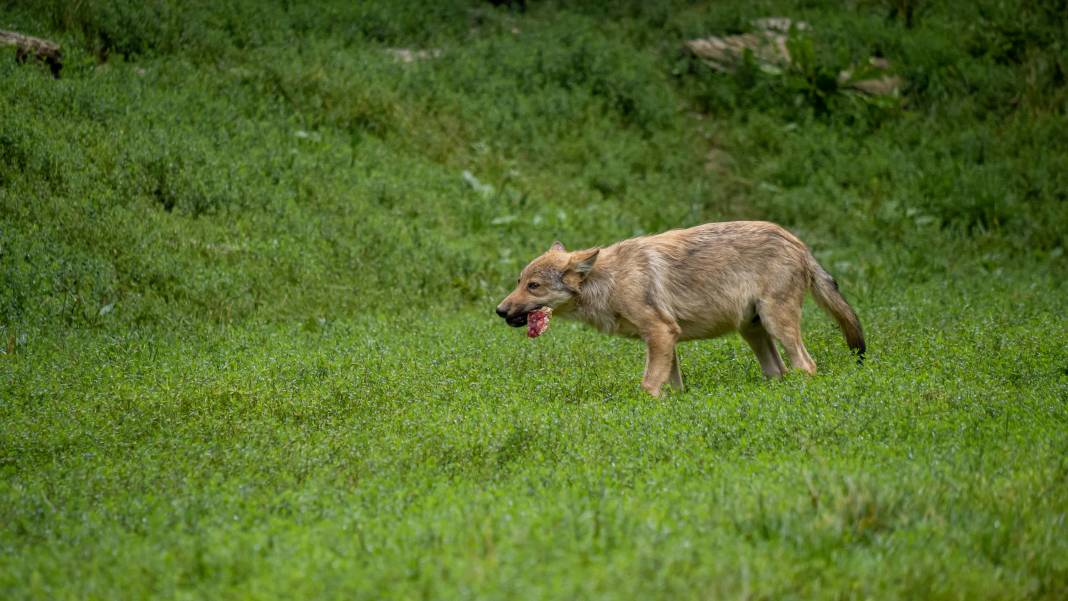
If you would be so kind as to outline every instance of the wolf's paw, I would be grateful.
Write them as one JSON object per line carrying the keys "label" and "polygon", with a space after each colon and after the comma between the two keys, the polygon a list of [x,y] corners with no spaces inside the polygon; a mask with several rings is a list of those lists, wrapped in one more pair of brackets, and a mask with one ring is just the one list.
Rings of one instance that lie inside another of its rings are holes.
{"label": "wolf's paw", "polygon": [[654,386],[645,382],[641,383],[641,388],[647,393],[654,398],[660,398],[662,394],[661,386]]}

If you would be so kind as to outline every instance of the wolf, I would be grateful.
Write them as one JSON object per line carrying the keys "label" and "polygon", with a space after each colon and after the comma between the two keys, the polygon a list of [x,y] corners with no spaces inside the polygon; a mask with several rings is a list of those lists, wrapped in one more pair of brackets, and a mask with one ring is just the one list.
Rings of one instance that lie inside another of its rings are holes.
{"label": "wolf", "polygon": [[605,333],[643,339],[648,348],[641,388],[657,398],[666,382],[679,391],[684,388],[675,345],[680,341],[715,338],[736,330],[754,351],[766,378],[781,377],[787,370],[773,341],[780,342],[793,367],[814,375],[817,367],[803,344],[800,327],[803,299],[810,289],[818,305],[836,320],[860,363],[866,350],[861,323],[831,275],[821,267],[805,244],[781,226],[764,221],[734,221],[708,224],[625,240],[606,247],[569,251],[558,241],[523,269],[514,290],[496,307],[496,313],[514,328],[524,326],[531,312],[549,308],[554,316],[580,320]]}

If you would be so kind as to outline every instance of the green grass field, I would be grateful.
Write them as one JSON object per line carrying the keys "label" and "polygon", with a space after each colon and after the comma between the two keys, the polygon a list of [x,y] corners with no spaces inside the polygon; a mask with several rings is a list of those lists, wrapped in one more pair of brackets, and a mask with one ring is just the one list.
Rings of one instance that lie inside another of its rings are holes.
{"label": "green grass field", "polygon": [[[67,2],[0,0],[0,28],[50,38],[65,47],[62,78],[0,50],[0,599],[284,598],[671,599],[1063,599],[1068,597],[1068,129],[1068,9],[1063,2],[529,2],[525,9],[479,2]],[[601,245],[644,232],[742,218],[776,220],[802,237],[839,281],[866,328],[869,360],[859,368],[829,317],[807,302],[804,335],[821,373],[766,382],[747,346],[736,336],[679,347],[687,391],[653,399],[639,392],[644,346],[559,320],[537,341],[503,325],[491,312],[526,261],[558,238],[570,247]],[[732,74],[716,73],[680,50],[688,38],[744,32],[764,16],[789,16],[812,24],[791,42],[796,64],[776,75],[747,64]],[[898,97],[871,99],[835,85],[835,73],[877,54],[907,83]],[[434,51],[406,64],[390,50]]]}

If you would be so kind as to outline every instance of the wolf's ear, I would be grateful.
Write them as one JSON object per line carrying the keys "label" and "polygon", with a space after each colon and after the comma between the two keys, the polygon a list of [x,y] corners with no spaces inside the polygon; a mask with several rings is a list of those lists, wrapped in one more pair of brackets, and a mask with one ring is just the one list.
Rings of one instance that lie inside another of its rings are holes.
{"label": "wolf's ear", "polygon": [[568,268],[584,278],[592,269],[598,257],[600,249],[596,248],[591,250],[577,252],[573,254]]}
{"label": "wolf's ear", "polygon": [[557,240],[558,241],[554,241],[550,248],[550,251],[559,251],[563,252],[566,250],[564,246],[561,242]]}

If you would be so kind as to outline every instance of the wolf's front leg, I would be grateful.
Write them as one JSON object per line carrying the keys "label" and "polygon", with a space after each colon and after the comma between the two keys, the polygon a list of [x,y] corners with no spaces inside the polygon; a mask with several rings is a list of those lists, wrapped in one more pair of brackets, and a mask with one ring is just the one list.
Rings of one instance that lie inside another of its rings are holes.
{"label": "wolf's front leg", "polygon": [[679,392],[684,392],[684,386],[678,357],[677,346],[673,353],[673,359],[669,381],[670,386]]}
{"label": "wolf's front leg", "polygon": [[[641,387],[653,397],[659,397],[662,387],[672,374],[675,361],[675,346],[677,339],[675,333],[668,328],[659,328],[648,333],[645,337],[647,344],[647,358],[646,367]],[[681,385],[681,375],[679,379]]]}

